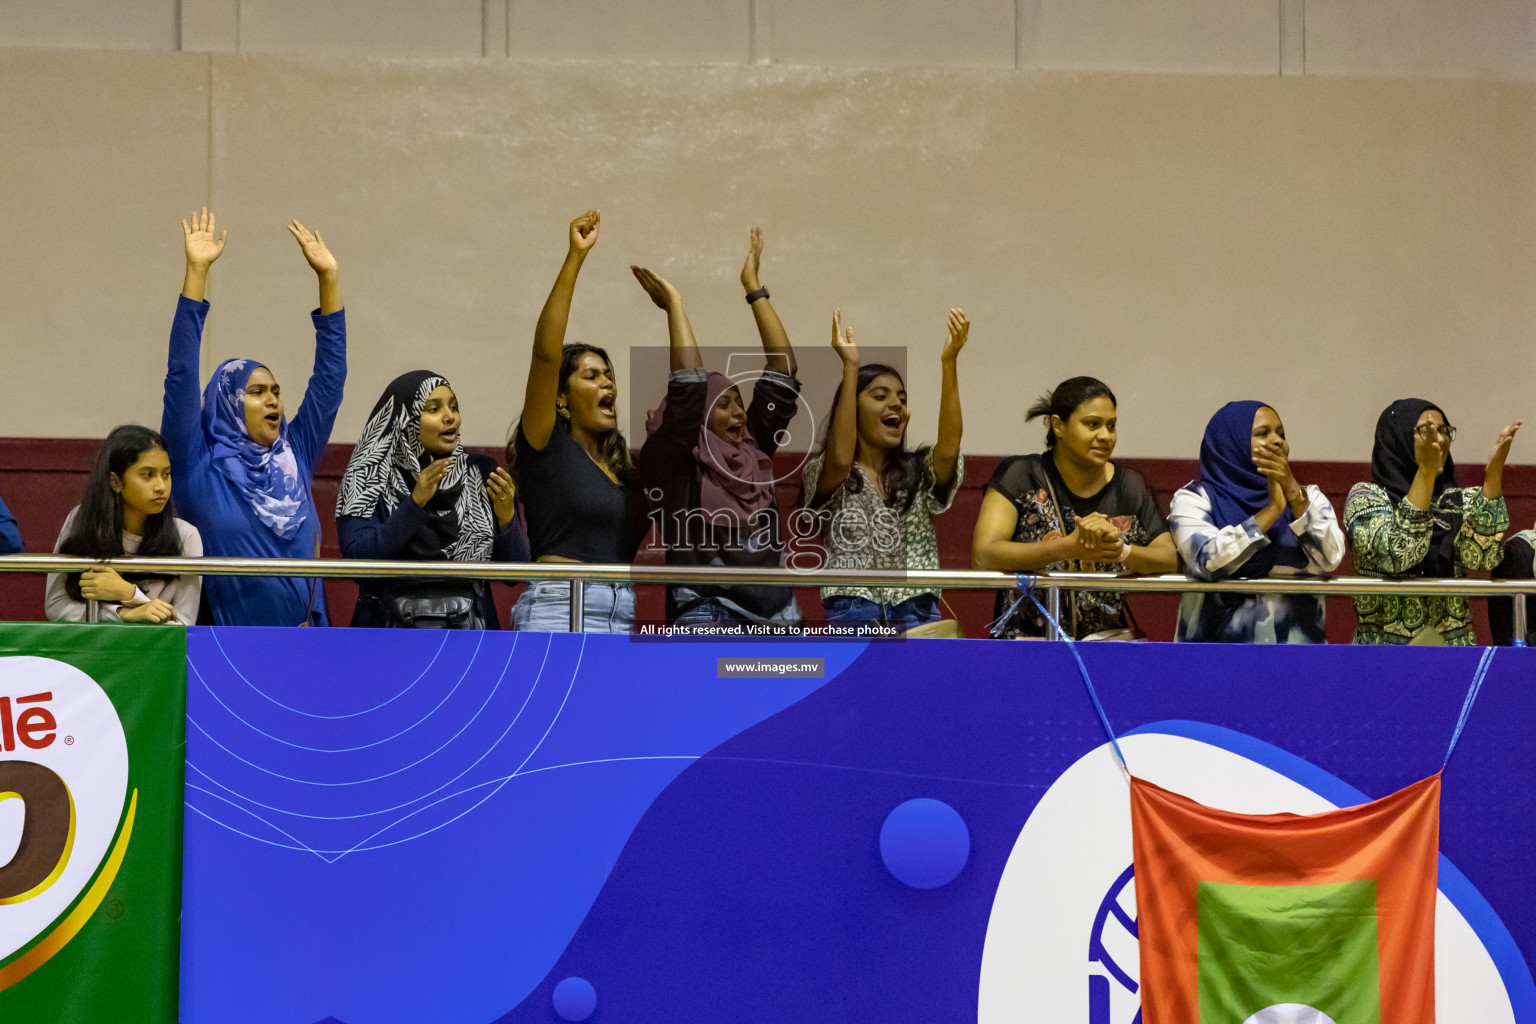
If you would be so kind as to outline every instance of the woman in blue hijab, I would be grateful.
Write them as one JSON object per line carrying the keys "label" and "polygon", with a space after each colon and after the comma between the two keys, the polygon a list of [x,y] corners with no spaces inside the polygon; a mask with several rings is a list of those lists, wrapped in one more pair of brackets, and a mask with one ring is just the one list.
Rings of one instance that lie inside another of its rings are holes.
{"label": "woman in blue hijab", "polygon": [[[309,485],[313,469],[328,441],[341,400],[346,373],[345,326],[337,262],[320,237],[295,221],[288,226],[319,281],[320,308],[311,313],[317,338],[314,368],[299,410],[291,423],[285,416],[281,389],[268,367],[252,359],[228,359],[218,366],[199,400],[197,385],[202,329],[210,305],[204,298],[209,267],[222,253],[227,233],[215,237],[215,218],[206,209],[183,223],[187,269],[171,333],[161,432],[167,440],[180,513],[199,530],[207,556],[262,558],[315,558],[320,550],[320,524]],[[324,625],[328,621],[319,579],[211,576],[204,579],[205,612],[220,625]]]}
{"label": "woman in blue hijab", "polygon": [[[1292,473],[1283,423],[1273,408],[1259,401],[1237,401],[1223,406],[1210,420],[1202,440],[1199,477],[1173,495],[1169,521],[1178,551],[1189,572],[1200,579],[1260,578],[1272,575],[1319,575],[1335,571],[1342,559],[1346,543],[1330,503],[1315,485],[1301,486]],[[1190,593],[1182,598],[1176,640],[1183,641],[1275,643],[1321,643],[1325,640],[1323,599],[1312,595]]]}

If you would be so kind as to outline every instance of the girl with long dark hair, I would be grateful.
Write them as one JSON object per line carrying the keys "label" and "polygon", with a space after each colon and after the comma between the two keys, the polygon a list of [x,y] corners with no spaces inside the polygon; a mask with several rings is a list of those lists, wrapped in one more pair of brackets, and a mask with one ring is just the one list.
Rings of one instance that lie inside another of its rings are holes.
{"label": "girl with long dark hair", "polygon": [[[1354,484],[1346,501],[1344,516],[1356,569],[1363,574],[1395,578],[1454,578],[1499,566],[1502,557],[1501,538],[1511,519],[1501,491],[1504,463],[1521,421],[1513,422],[1500,433],[1490,454],[1481,487],[1459,487],[1450,449],[1456,431],[1436,404],[1419,399],[1403,399],[1390,404],[1378,418],[1372,456],[1372,480]],[[1364,644],[1476,645],[1469,605],[1465,597],[1372,595],[1354,598],[1358,621],[1352,642]]]}
{"label": "girl with long dark hair", "polygon": [[[208,270],[222,253],[227,232],[216,237],[214,217],[205,209],[183,226],[187,266],[171,334],[162,423],[184,513],[199,530],[209,554],[227,557],[313,559],[319,554],[320,523],[311,491],[311,476],[328,440],[342,399],[346,370],[346,332],[337,262],[321,238],[296,221],[287,225],[319,283],[319,308],[311,313],[316,341],[314,369],[294,421],[287,420],[280,386],[268,367],[252,359],[226,359],[215,370],[200,398],[198,384],[202,332],[209,305],[205,298]],[[327,617],[319,579],[246,576],[214,576],[206,587],[212,621],[222,625],[326,625]]]}
{"label": "girl with long dark hair", "polygon": [[[515,488],[508,473],[487,456],[465,452],[460,435],[462,420],[456,395],[445,378],[422,369],[397,376],[377,402],[342,475],[336,523],[343,557],[359,559],[490,562],[527,561],[528,549],[517,526]],[[500,628],[489,585],[483,580],[406,580],[361,580],[360,597],[350,624],[356,627]]]}
{"label": "girl with long dark hair", "polygon": [[[1042,570],[1163,573],[1176,571],[1177,555],[1163,515],[1149,486],[1139,472],[1111,461],[1117,441],[1117,399],[1107,385],[1094,377],[1078,376],[1064,381],[1029,408],[1026,420],[1046,419],[1046,449],[1042,454],[1015,456],[1000,463],[988,484],[973,537],[973,567],[1015,573]],[[1076,639],[1132,636],[1122,593],[1070,591],[1064,597],[1062,627]],[[1006,591],[998,595],[993,636],[1013,638],[1045,636],[1047,624],[1037,610]]]}
{"label": "girl with long dark hair", "polygon": [[[635,543],[630,515],[629,481],[632,465],[626,441],[618,427],[616,378],[607,352],[592,345],[563,344],[577,277],[599,234],[600,213],[593,209],[570,222],[567,255],[537,323],[523,410],[507,448],[507,460],[522,497],[533,559],[543,562],[630,563]],[[556,580],[530,583],[513,610],[514,628],[521,630],[568,631],[570,585]],[[630,632],[634,619],[634,592],[630,585],[589,582],[584,588],[583,629],[587,632]]]}
{"label": "girl with long dark hair", "polygon": [[[706,370],[678,290],[643,268],[633,267],[637,280],[668,317],[671,371],[665,400],[647,419],[647,438],[638,458],[638,471],[670,564],[776,568],[783,564],[784,546],[778,511],[772,458],[797,410],[799,390],[794,353],[786,333],[759,278],[762,234],[754,227],[741,280],[758,328],[766,365],[761,372],[733,377]],[[684,623],[752,622],[791,626],[804,620],[789,587],[741,585],[673,585],[667,589],[667,619]],[[740,385],[751,383],[751,403],[743,401]]]}
{"label": "girl with long dark hair", "polygon": [[[1179,552],[1190,573],[1203,580],[1251,579],[1277,575],[1322,575],[1336,570],[1345,552],[1344,538],[1331,504],[1316,485],[1300,485],[1292,470],[1284,425],[1274,407],[1258,401],[1239,401],[1226,404],[1209,421],[1201,444],[1199,477],[1175,493],[1168,517]],[[1184,594],[1175,639],[1181,641],[1271,643],[1325,643],[1325,603],[1320,596],[1305,594],[1217,592]]]}
{"label": "girl with long dark hair", "polygon": [[[143,426],[129,425],[115,428],[104,441],[88,479],[81,503],[67,514],[55,551],[61,554],[105,560],[137,555],[148,557],[200,557],[203,549],[197,529],[175,516],[171,498],[172,470],[163,437]],[[48,575],[46,586],[46,614],[51,621],[116,621],[132,623],[194,625],[198,615],[201,581],[196,575],[122,574],[106,567],[78,573]]]}
{"label": "girl with long dark hair", "polygon": [[[861,365],[852,332],[843,330],[840,311],[834,312],[832,345],[842,360],[842,379],[833,400],[824,445],[803,467],[807,506],[823,513],[822,535],[829,569],[936,569],[940,565],[933,517],[949,509],[963,477],[962,422],[956,362],[968,336],[969,323],[960,309],[949,310],[948,339],[941,355],[941,401],[936,444],[908,452],[905,435],[910,416],[904,380],[895,368],[882,364]],[[823,604],[828,622],[884,622],[904,632],[940,621],[940,592],[935,588],[823,586]]]}

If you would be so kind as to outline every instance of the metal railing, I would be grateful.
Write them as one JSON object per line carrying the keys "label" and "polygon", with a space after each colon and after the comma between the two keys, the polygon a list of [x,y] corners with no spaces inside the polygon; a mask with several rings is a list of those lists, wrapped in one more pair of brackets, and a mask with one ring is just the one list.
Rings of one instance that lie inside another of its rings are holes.
{"label": "metal railing", "polygon": [[[473,579],[512,582],[551,580],[570,582],[571,631],[581,631],[585,585],[590,582],[641,584],[739,584],[785,586],[869,586],[944,589],[1011,589],[1017,585],[1018,574],[981,570],[860,570],[660,566],[558,562],[498,563],[226,558],[144,557],[102,561],[51,554],[0,555],[0,572],[72,573],[103,566],[122,572],[204,575],[312,577],[359,579],[402,578]],[[1459,578],[1293,577],[1208,581],[1176,573],[1150,576],[1044,571],[1028,574],[1045,595],[1052,615],[1059,619],[1060,591],[1283,593],[1341,597],[1381,594],[1416,596],[1513,597],[1513,635],[1519,642],[1526,634],[1526,594],[1536,589],[1532,581]]]}

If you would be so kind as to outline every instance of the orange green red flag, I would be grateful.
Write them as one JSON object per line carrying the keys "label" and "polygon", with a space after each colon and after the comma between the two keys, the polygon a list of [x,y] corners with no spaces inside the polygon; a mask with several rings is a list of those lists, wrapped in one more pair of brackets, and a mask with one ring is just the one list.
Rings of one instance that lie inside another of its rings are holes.
{"label": "orange green red flag", "polygon": [[1434,1024],[1434,917],[1437,880],[1440,778],[1437,774],[1378,801],[1315,815],[1278,814],[1248,815],[1211,808],[1133,777],[1131,796],[1143,1024]]}

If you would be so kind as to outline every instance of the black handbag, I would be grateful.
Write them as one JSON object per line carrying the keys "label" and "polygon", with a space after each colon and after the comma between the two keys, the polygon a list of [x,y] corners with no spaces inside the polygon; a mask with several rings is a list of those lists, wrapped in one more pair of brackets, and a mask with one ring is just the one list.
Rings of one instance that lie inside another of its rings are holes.
{"label": "black handbag", "polygon": [[395,628],[484,630],[488,625],[480,610],[478,583],[463,583],[455,581],[419,583],[389,591],[381,596],[386,627]]}

